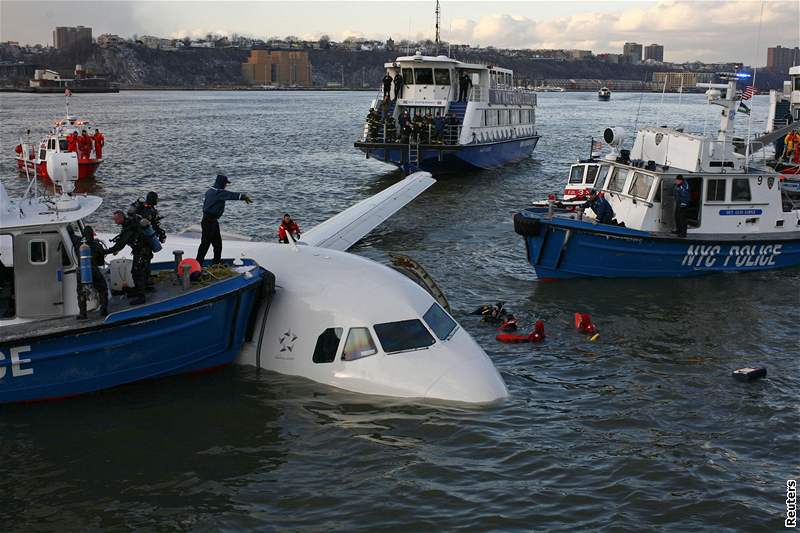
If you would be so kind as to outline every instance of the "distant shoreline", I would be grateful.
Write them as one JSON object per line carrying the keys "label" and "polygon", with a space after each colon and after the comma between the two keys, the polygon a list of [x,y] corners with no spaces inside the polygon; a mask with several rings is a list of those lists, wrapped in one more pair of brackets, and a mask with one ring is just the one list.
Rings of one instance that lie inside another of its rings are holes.
{"label": "distant shoreline", "polygon": [[[118,92],[135,91],[204,91],[227,92],[298,92],[309,91],[324,92],[368,92],[379,93],[380,88],[326,87],[284,87],[265,89],[261,87],[243,86],[209,86],[197,87],[175,86],[130,86],[126,87],[120,87]],[[7,93],[15,93],[49,95],[63,95],[62,91],[48,92],[29,91],[23,88],[0,87],[0,92]],[[562,91],[543,91],[537,94],[566,92],[573,93],[595,93],[597,89],[566,89]],[[615,89],[611,93],[636,93],[647,92],[655,94],[662,91],[652,91],[637,89]],[[108,94],[113,91],[89,91],[83,90],[74,92],[75,95],[82,94]],[[700,92],[691,92],[687,91],[683,94],[697,94]],[[677,94],[677,91],[666,91],[671,94]]]}

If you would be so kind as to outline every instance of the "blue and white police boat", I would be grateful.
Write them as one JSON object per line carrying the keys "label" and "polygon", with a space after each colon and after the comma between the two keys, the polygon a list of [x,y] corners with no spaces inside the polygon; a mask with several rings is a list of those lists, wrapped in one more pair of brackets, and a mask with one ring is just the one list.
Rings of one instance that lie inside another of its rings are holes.
{"label": "blue and white police boat", "polygon": [[[152,378],[203,370],[231,363],[255,327],[254,319],[259,307],[271,297],[269,289],[274,280],[269,272],[247,259],[215,279],[190,284],[178,282],[174,262],[153,262],[152,270],[159,280],[145,305],[129,306],[124,296],[111,296],[108,316],[98,313],[99,301],[97,291],[89,284],[92,272],[90,258],[76,252],[76,239],[83,234],[83,221],[101,206],[101,198],[67,193],[77,179],[77,154],[58,152],[48,155],[48,173],[61,189],[61,194],[49,197],[32,191],[20,199],[11,199],[0,182],[0,403],[32,401],[72,396]],[[110,277],[130,278],[130,260],[112,260]],[[79,310],[78,289],[83,281],[87,295],[88,318],[76,321]],[[35,179],[30,183],[35,192]]]}
{"label": "blue and white police boat", "polygon": [[[384,66],[391,77],[401,74],[404,84],[396,100],[385,101],[381,93],[370,105],[375,111],[366,120],[361,138],[353,145],[367,156],[403,168],[407,173],[418,170],[441,174],[468,169],[490,169],[528,158],[539,140],[535,120],[537,98],[534,91],[515,87],[513,71],[496,66],[466,63],[444,56],[424,56],[418,51],[416,55],[400,57]],[[404,122],[412,122],[409,131],[403,132]],[[415,116],[422,121],[421,127],[414,127]],[[437,116],[445,123],[437,125]],[[392,82],[391,95],[396,93]]]}
{"label": "blue and white police boat", "polygon": [[[638,131],[631,150],[622,150],[624,132],[618,128],[606,128],[603,139],[613,148],[608,156],[580,161],[571,167],[564,199],[559,202],[554,196],[514,215],[515,231],[523,237],[528,260],[541,280],[589,277],[630,278],[694,276],[714,272],[769,270],[800,265],[800,190],[781,186],[786,177],[756,165],[752,155],[733,142],[733,125],[738,99],[735,76],[728,76],[725,83],[697,84],[707,90],[708,104],[721,106],[721,121],[716,137],[663,127],[647,127]],[[679,237],[675,232],[674,186],[677,176],[684,177],[691,193],[687,208],[688,230],[686,237]],[[614,212],[612,223],[600,223],[592,211],[584,211],[584,195],[594,188],[607,200]]]}

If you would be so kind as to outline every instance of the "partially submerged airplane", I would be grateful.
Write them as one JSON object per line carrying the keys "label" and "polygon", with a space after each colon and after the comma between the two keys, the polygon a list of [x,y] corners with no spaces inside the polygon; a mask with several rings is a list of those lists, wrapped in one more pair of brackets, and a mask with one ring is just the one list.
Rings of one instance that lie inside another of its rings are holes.
{"label": "partially submerged airplane", "polygon": [[[353,392],[397,397],[420,398],[476,403],[494,402],[509,396],[505,384],[487,354],[426,290],[398,271],[374,261],[345,251],[436,181],[426,172],[417,172],[372,197],[366,199],[306,232],[297,243],[284,244],[251,241],[244,237],[223,233],[224,258],[251,258],[276,275],[276,293],[269,307],[260,309],[256,322],[259,326],[252,341],[245,344],[236,362],[285,374],[299,376]],[[153,260],[170,260],[174,250],[182,250],[186,257],[193,257],[199,245],[198,228],[194,227],[177,235],[170,235],[165,247]]]}

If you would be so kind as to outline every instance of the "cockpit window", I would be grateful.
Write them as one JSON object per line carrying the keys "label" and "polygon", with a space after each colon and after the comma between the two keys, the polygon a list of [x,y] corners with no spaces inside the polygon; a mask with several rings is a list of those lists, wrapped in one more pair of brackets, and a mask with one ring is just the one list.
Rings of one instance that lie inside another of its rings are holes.
{"label": "cockpit window", "polygon": [[439,339],[443,341],[449,339],[457,327],[457,323],[444,311],[438,303],[434,303],[423,316],[423,319],[434,332]]}
{"label": "cockpit window", "polygon": [[415,319],[402,321],[379,324],[375,325],[374,329],[385,352],[389,353],[420,349],[425,348],[435,343],[435,340],[419,319]]}
{"label": "cockpit window", "polygon": [[343,328],[329,328],[319,335],[315,348],[312,359],[314,363],[329,363],[334,362],[343,331]]}
{"label": "cockpit window", "polygon": [[368,328],[364,327],[356,327],[349,330],[342,356],[342,360],[350,361],[373,355],[378,352]]}
{"label": "cockpit window", "polygon": [[596,165],[589,165],[587,168],[587,173],[585,182],[588,184],[594,184],[598,171],[599,167]]}
{"label": "cockpit window", "polygon": [[415,83],[418,85],[432,85],[434,81],[433,76],[433,72],[431,68],[415,68]]}
{"label": "cockpit window", "polygon": [[584,167],[583,165],[576,165],[571,168],[571,171],[569,179],[569,183],[582,183],[583,179],[583,175]]}

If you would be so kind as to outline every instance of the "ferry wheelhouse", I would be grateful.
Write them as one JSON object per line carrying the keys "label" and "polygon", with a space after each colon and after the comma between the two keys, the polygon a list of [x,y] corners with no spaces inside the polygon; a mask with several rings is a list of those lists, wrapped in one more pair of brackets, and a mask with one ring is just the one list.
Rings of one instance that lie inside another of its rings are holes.
{"label": "ferry wheelhouse", "polygon": [[[403,92],[394,100],[377,97],[371,103],[373,110],[365,122],[362,136],[354,145],[368,156],[398,166],[409,172],[419,169],[435,173],[445,173],[465,169],[489,169],[530,157],[539,139],[535,124],[536,95],[532,90],[515,88],[512,70],[488,65],[466,63],[444,56],[423,56],[419,52],[413,56],[399,57],[393,62],[385,64],[386,71],[394,78],[399,72],[404,80]],[[391,95],[395,96],[393,83]]]}
{"label": "ferry wheelhouse", "polygon": [[[723,271],[765,270],[800,265],[800,190],[783,186],[787,178],[764,167],[756,167],[749,155],[738,153],[731,132],[737,97],[735,80],[725,84],[699,84],[709,89],[709,103],[723,107],[717,138],[664,127],[650,127],[639,130],[631,150],[621,150],[625,132],[617,128],[607,128],[603,137],[613,150],[608,156],[580,161],[571,167],[563,200],[552,197],[516,214],[514,218],[515,231],[524,238],[527,258],[541,280],[586,277],[683,277]],[[688,184],[691,199],[687,209],[688,229],[686,237],[676,235],[674,193],[675,181],[680,175]],[[590,189],[598,190],[614,211],[612,223],[600,223],[585,201]]]}
{"label": "ferry wheelhouse", "polygon": [[[770,98],[769,113],[767,123],[767,133],[769,137],[774,138],[775,159],[772,165],[775,170],[785,174],[800,175],[800,65],[789,68],[789,81],[784,82],[782,91],[770,90]],[[786,135],[795,135],[791,145],[786,144]]]}
{"label": "ferry wheelhouse", "polygon": [[[11,199],[0,182],[0,403],[42,400],[91,392],[141,380],[206,369],[231,363],[254,328],[252,317],[267,296],[264,285],[270,283],[267,271],[248,259],[208,284],[181,284],[175,274],[175,262],[153,262],[152,269],[157,279],[145,305],[130,305],[123,296],[111,296],[106,314],[99,312],[101,298],[91,283],[92,269],[89,256],[78,251],[85,220],[102,205],[99,197],[65,193],[48,198],[37,194],[34,181],[26,198]],[[61,153],[48,157],[54,187],[64,187],[75,178],[64,179],[63,173],[77,174],[77,158],[75,153]],[[130,279],[131,260],[117,259],[109,264],[111,282]],[[87,317],[76,321],[80,306],[79,291],[85,296]]]}

